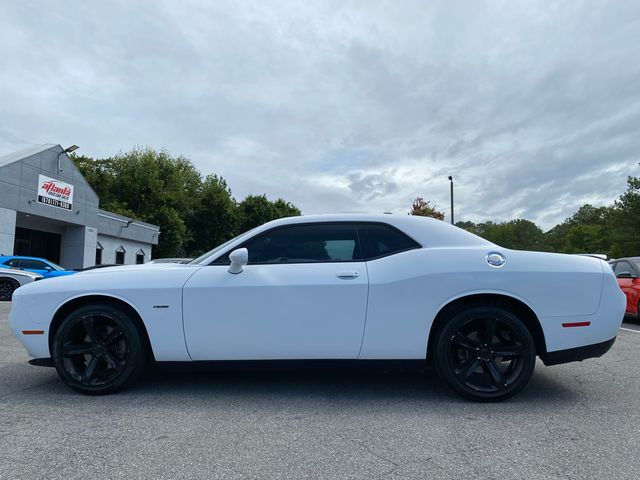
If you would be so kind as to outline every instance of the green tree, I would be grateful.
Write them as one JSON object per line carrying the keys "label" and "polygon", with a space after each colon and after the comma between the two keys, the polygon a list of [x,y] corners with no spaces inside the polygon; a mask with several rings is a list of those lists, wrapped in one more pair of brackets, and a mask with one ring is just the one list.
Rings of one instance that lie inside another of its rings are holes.
{"label": "green tree", "polygon": [[614,205],[612,237],[613,244],[612,251],[612,255],[616,257],[632,256],[636,256],[640,255],[640,177],[633,177],[629,176],[627,180],[627,191],[621,195]]}
{"label": "green tree", "polygon": [[425,201],[422,197],[417,197],[413,202],[409,215],[421,216],[435,218],[440,220],[444,220],[444,213],[437,210],[436,205],[431,205],[429,201]]}
{"label": "green tree", "polygon": [[194,209],[194,214],[189,226],[191,230],[190,240],[187,249],[191,255],[196,256],[224,242],[237,234],[239,223],[237,205],[225,180],[217,175],[208,175],[204,180],[200,188],[199,200]]}
{"label": "green tree", "polygon": [[129,152],[120,154],[112,158],[93,160],[86,157],[74,157],[77,166],[99,196],[101,208],[152,223],[160,226],[161,232],[158,246],[154,248],[154,256],[159,257],[181,256],[187,254],[186,246],[190,238],[191,233],[187,225],[192,221],[199,198],[201,176],[189,160],[181,156],[175,157],[163,150],[158,151],[150,148],[135,148]]}
{"label": "green tree", "polygon": [[250,195],[237,205],[225,180],[217,175],[208,175],[204,179],[189,160],[181,156],[173,156],[166,151],[147,148],[135,148],[129,152],[105,159],[94,159],[84,156],[71,156],[86,179],[99,196],[101,208],[159,225],[161,230],[158,246],[154,250],[154,257],[167,257],[196,255],[221,243],[242,232],[273,219],[301,214],[300,210],[292,204],[280,198],[272,202],[263,195],[258,196]]}
{"label": "green tree", "polygon": [[544,232],[535,223],[525,219],[517,219],[499,223],[486,222],[478,227],[479,235],[488,240],[504,247],[512,249],[542,251],[546,250],[544,239]]}
{"label": "green tree", "polygon": [[456,226],[467,231],[472,233],[477,234],[477,227],[475,223],[470,221],[458,221],[460,222],[456,222],[455,226]]}
{"label": "green tree", "polygon": [[280,218],[291,216],[297,216],[301,214],[300,210],[292,204],[282,199],[279,199],[273,202],[268,200],[265,194],[261,195],[249,195],[243,201],[238,204],[239,233],[247,231],[266,222]]}
{"label": "green tree", "polygon": [[612,249],[611,233],[614,225],[612,221],[614,209],[608,206],[596,207],[585,203],[577,212],[560,224],[555,226],[545,234],[547,244],[552,251],[567,253],[599,253],[610,254]]}

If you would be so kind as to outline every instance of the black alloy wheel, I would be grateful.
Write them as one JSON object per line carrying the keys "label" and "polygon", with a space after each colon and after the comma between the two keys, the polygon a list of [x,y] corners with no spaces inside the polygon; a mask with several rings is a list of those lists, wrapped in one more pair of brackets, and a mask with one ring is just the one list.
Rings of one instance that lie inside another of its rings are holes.
{"label": "black alloy wheel", "polygon": [[0,281],[0,301],[11,301],[13,293],[20,285],[14,280],[9,278],[2,278]]}
{"label": "black alloy wheel", "polygon": [[105,304],[83,307],[73,312],[65,318],[56,332],[52,346],[54,363],[59,376],[70,387],[83,393],[98,395],[112,393],[122,389],[134,382],[142,373],[148,356],[146,345],[134,322],[127,313],[113,306]]}
{"label": "black alloy wheel", "polygon": [[438,334],[436,348],[436,368],[444,380],[457,392],[465,397],[475,401],[497,401],[504,400],[516,394],[524,388],[532,375],[535,364],[535,346],[528,330],[516,316],[500,307],[470,307],[456,314],[444,326]]}

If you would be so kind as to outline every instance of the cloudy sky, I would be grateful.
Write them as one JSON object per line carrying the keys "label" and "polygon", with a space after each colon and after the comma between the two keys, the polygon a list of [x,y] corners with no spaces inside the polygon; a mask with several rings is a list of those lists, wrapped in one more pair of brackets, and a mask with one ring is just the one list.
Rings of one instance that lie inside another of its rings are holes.
{"label": "cloudy sky", "polygon": [[307,213],[358,211],[406,213],[416,195],[426,197],[449,215],[448,175],[454,175],[456,187],[456,220],[530,218],[547,229],[574,212],[582,203],[607,204],[625,190],[626,175],[640,173],[640,3],[617,1],[379,1],[185,1],[143,2],[8,1],[0,3],[0,155],[37,143],[79,144],[84,155],[104,158],[141,144],[188,156],[202,172],[225,176],[237,200],[251,193],[289,199]]}

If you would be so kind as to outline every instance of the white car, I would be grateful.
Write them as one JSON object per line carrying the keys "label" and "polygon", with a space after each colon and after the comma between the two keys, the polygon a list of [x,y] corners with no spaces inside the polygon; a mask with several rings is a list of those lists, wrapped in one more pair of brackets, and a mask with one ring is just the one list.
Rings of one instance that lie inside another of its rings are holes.
{"label": "white car", "polygon": [[625,299],[607,262],[593,257],[507,250],[439,220],[411,216],[350,214],[294,217],[269,222],[220,246],[188,264],[147,264],[92,270],[23,287],[15,293],[10,318],[11,327],[37,365],[53,364],[62,380],[73,389],[90,394],[105,394],[124,388],[140,376],[148,359],[171,361],[340,359],[349,360],[411,359],[431,363],[456,392],[478,401],[502,400],[522,390],[531,377],[537,355],[548,365],[601,356],[612,346],[624,315]]}
{"label": "white car", "polygon": [[43,276],[37,273],[23,270],[8,268],[0,268],[0,301],[11,301],[14,291],[21,286],[43,278]]}

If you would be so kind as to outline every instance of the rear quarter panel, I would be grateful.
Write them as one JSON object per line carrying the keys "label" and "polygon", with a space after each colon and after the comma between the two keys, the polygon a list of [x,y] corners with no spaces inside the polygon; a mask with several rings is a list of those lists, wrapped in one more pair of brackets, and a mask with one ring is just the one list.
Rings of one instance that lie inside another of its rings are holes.
{"label": "rear quarter panel", "polygon": [[[530,307],[539,318],[589,316],[598,310],[602,289],[603,272],[600,260],[588,257],[535,252],[515,251],[497,247],[490,248],[484,246],[469,248],[429,248],[414,250],[367,262],[367,266],[370,284],[367,317],[360,357],[364,359],[387,358],[425,358],[427,341],[432,323],[439,311],[453,300],[468,295],[490,293],[505,295],[518,299]],[[507,262],[497,269],[486,262],[486,255],[493,250],[502,253]]]}

